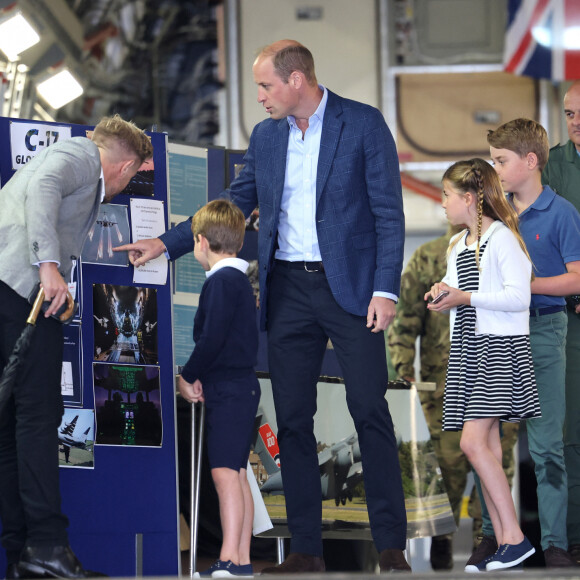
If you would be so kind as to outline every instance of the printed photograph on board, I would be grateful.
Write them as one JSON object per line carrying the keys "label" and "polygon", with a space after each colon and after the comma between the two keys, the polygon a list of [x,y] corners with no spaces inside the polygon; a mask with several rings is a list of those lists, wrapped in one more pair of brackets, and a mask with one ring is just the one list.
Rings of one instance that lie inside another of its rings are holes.
{"label": "printed photograph on board", "polygon": [[162,428],[159,371],[159,366],[118,365],[103,363],[93,363],[94,396],[96,419],[96,444],[103,445],[160,447],[162,443]]}
{"label": "printed photograph on board", "polygon": [[[143,162],[135,176],[131,180],[125,189],[121,193],[129,195],[136,195],[154,197],[154,163],[153,158],[144,162]],[[86,138],[92,138],[93,130],[86,130]]]}
{"label": "printed photograph on board", "polygon": [[90,469],[94,468],[94,409],[65,408],[63,417],[58,432],[59,454],[59,466],[64,467],[81,468]]}
{"label": "printed photograph on board", "polygon": [[122,193],[129,195],[136,195],[154,197],[154,165],[153,158],[144,162],[139,169],[137,173],[131,180],[125,189]]}
{"label": "printed photograph on board", "polygon": [[[370,537],[362,461],[358,435],[344,402],[344,386],[322,382],[318,384],[318,410],[314,420],[322,496],[322,531],[331,531],[336,534],[344,533],[346,537]],[[455,532],[455,524],[445,487],[416,389],[388,389],[386,397],[392,414],[401,470],[408,524],[408,539]],[[250,462],[271,520],[283,536],[287,530],[286,508],[281,469],[281,458],[277,438],[277,426],[270,381],[262,379],[260,383],[262,394],[257,416]]]}
{"label": "printed photograph on board", "polygon": [[157,314],[157,290],[150,288],[104,284],[94,284],[93,290],[94,346],[94,360],[106,362],[144,364],[158,364]]}
{"label": "printed photograph on board", "polygon": [[130,242],[130,232],[127,206],[115,204],[102,204],[96,221],[90,229],[82,250],[81,258],[84,263],[88,263],[117,266],[129,266],[128,252],[114,252],[112,248]]}
{"label": "printed photograph on board", "polygon": [[61,392],[64,404],[68,406],[82,406],[82,336],[80,324],[70,324],[68,325],[63,325],[63,360],[61,378]]}

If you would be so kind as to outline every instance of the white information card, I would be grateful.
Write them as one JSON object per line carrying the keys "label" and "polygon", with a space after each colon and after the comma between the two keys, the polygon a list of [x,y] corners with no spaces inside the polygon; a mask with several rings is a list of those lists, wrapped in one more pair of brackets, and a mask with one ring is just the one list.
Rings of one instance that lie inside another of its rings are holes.
{"label": "white information card", "polygon": [[[132,240],[134,243],[143,239],[156,238],[165,232],[164,209],[164,202],[159,200],[130,198],[132,234]],[[166,257],[162,255],[157,258],[138,268],[134,268],[133,283],[139,283],[163,285],[167,283],[168,263]]]}

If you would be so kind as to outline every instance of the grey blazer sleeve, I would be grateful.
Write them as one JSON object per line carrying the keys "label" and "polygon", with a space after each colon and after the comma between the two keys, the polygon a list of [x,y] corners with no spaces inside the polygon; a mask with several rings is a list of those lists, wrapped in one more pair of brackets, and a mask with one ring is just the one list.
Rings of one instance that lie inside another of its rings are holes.
{"label": "grey blazer sleeve", "polygon": [[18,171],[0,192],[0,238],[6,241],[6,246],[0,250],[0,279],[23,296],[27,296],[38,279],[37,263],[43,261],[54,261],[59,263],[61,273],[66,279],[70,272],[72,260],[80,255],[84,240],[97,215],[100,202],[100,180],[101,168],[99,150],[89,139],[78,137],[51,145]]}

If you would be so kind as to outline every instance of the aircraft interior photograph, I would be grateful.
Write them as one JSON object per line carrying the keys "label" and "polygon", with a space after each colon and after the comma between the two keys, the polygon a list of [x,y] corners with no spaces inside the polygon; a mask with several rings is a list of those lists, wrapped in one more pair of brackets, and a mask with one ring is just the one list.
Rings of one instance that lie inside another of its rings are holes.
{"label": "aircraft interior photograph", "polygon": [[361,579],[401,573],[417,578],[465,578],[480,572],[496,578],[580,578],[580,0],[0,0],[0,578],[256,577]]}

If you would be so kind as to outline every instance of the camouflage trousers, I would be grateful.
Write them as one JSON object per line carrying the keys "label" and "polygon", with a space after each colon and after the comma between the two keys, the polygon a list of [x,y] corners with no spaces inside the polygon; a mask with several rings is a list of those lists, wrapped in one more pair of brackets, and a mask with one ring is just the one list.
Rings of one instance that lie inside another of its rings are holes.
{"label": "camouflage trousers", "polygon": [[[456,524],[459,525],[462,503],[468,475],[473,468],[460,448],[461,431],[442,431],[443,398],[432,399],[432,393],[420,392],[420,396],[424,413],[437,459],[439,463]],[[513,450],[518,437],[519,424],[515,423],[502,423],[502,459],[503,467],[511,487],[515,469]],[[482,519],[487,519],[486,529],[492,529],[487,510],[482,510],[479,496],[475,484],[472,489],[468,504],[468,514],[473,520],[473,538],[475,543],[476,538],[482,534]],[[446,534],[438,537],[451,539],[454,534]]]}

